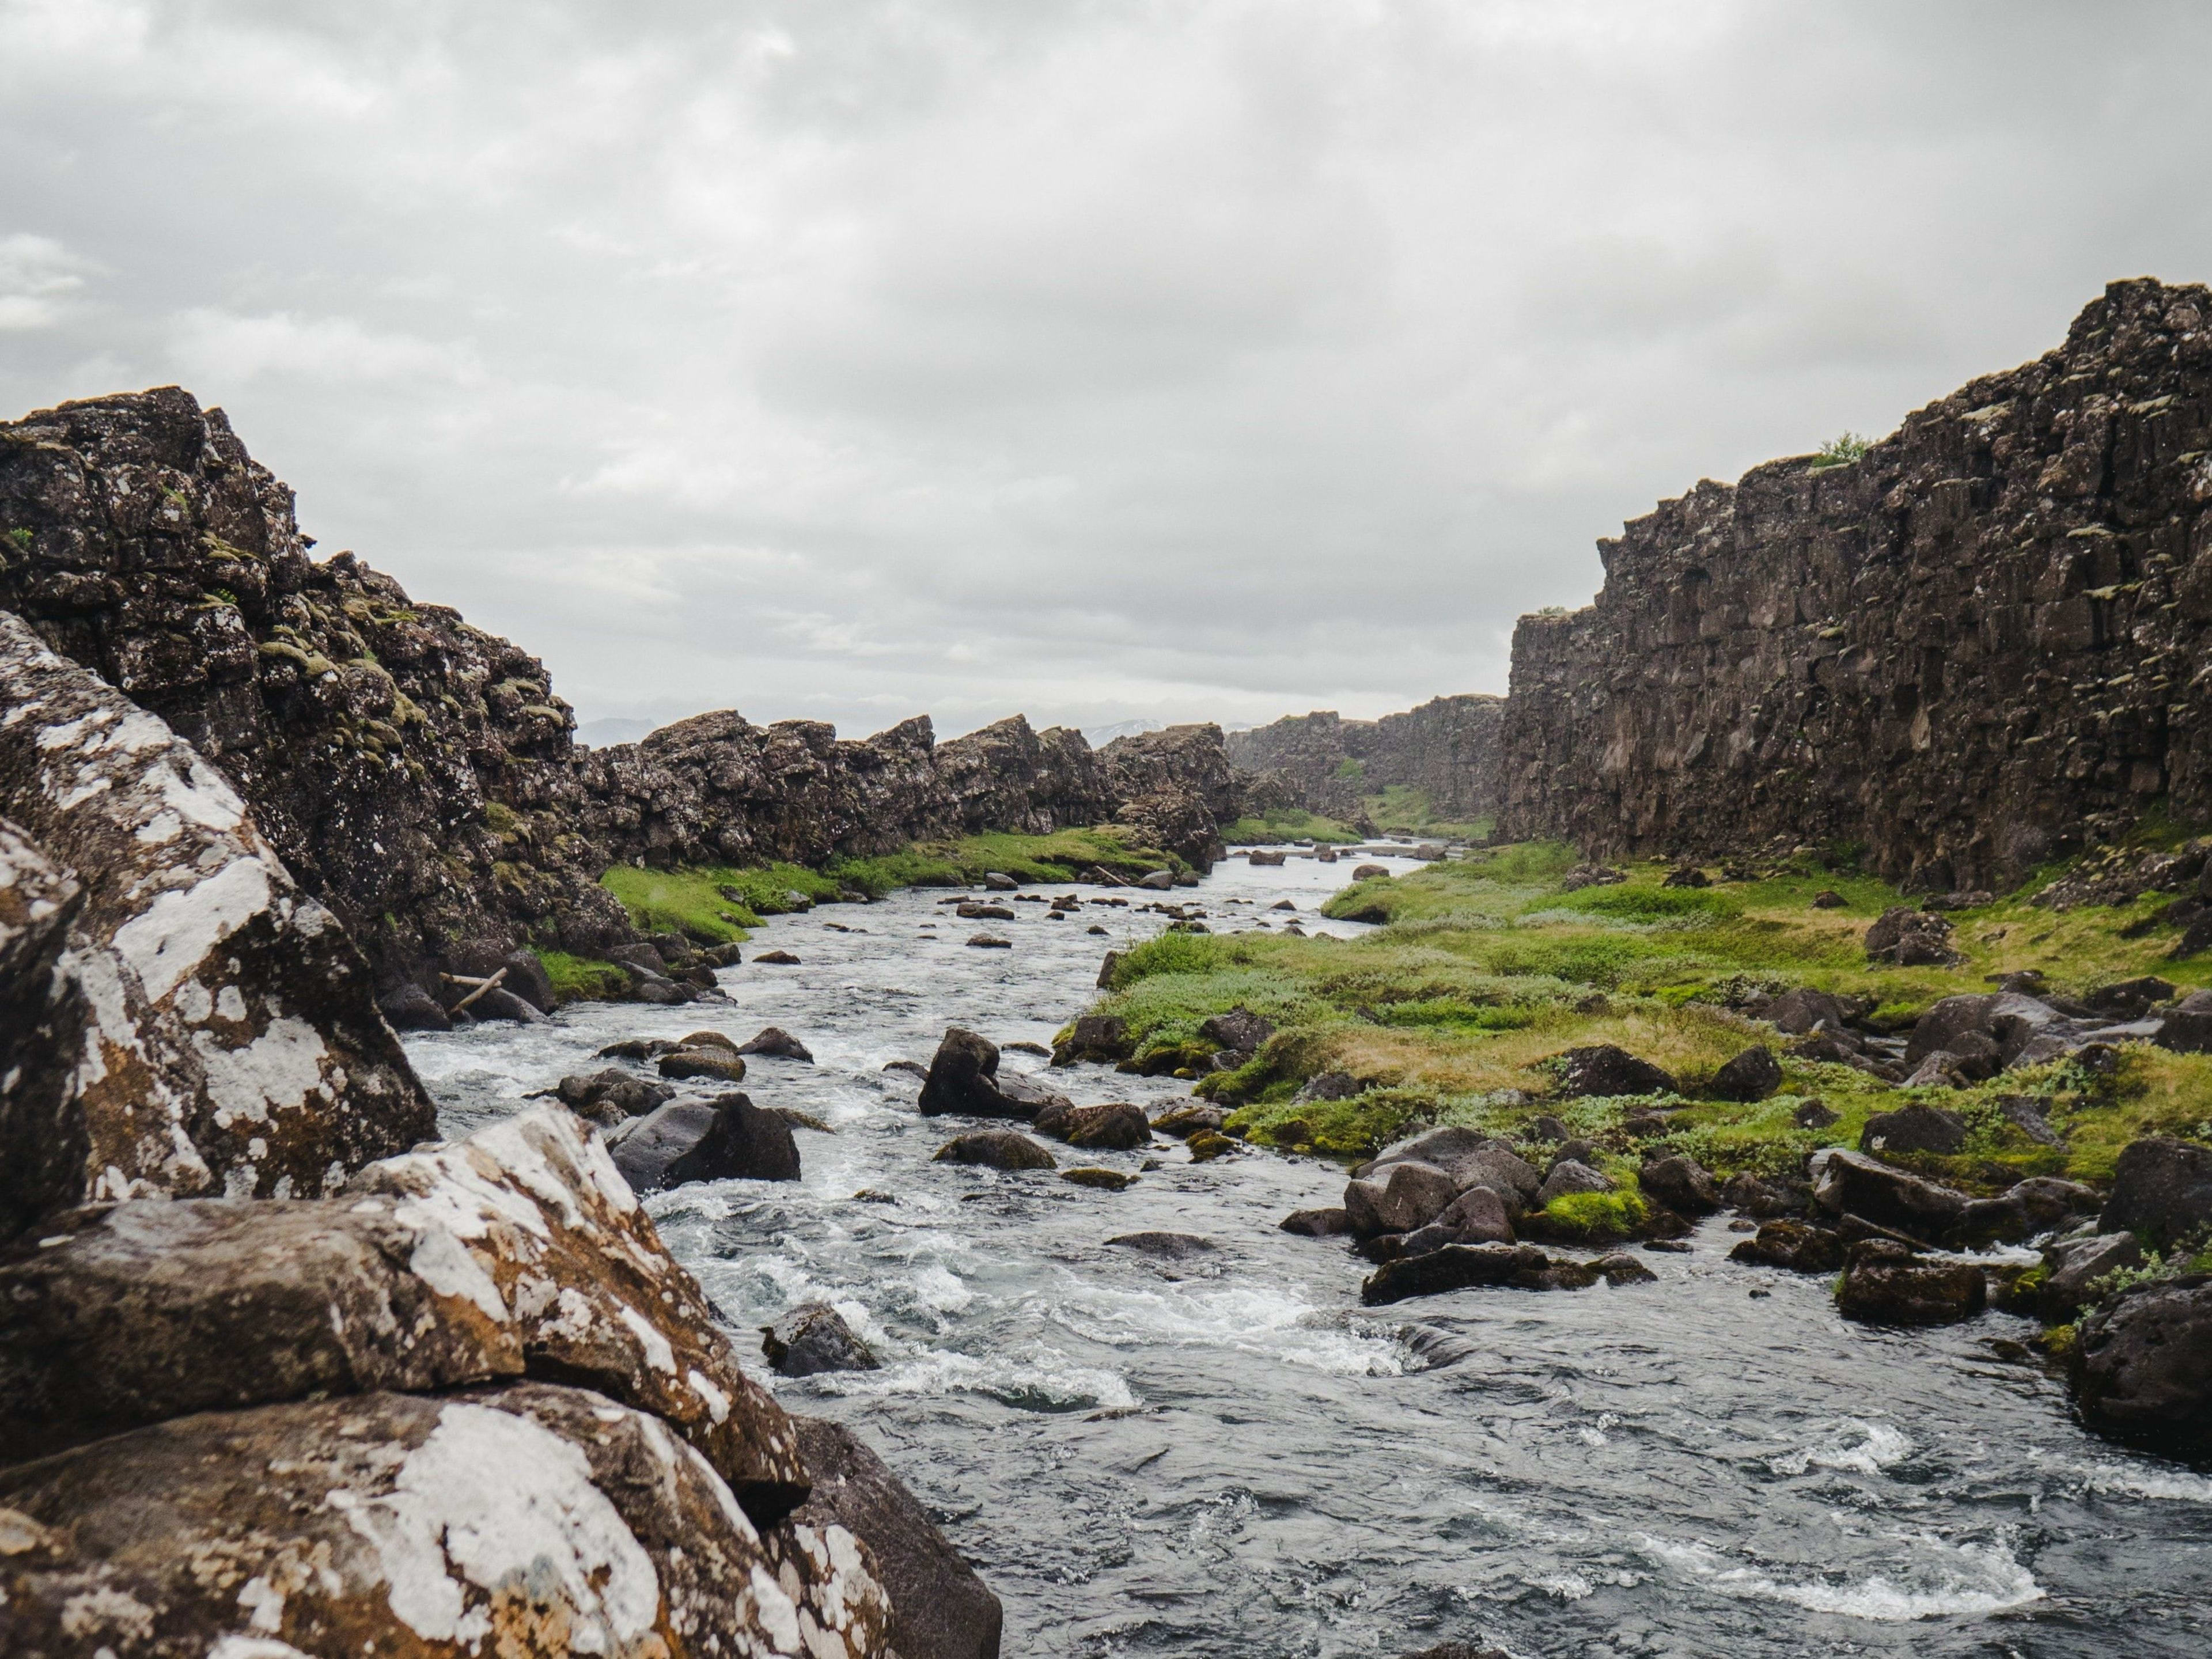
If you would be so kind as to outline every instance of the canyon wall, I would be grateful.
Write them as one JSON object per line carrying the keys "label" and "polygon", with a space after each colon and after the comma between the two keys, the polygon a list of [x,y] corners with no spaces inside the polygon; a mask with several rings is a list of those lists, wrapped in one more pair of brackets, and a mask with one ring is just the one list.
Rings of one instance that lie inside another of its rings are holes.
{"label": "canyon wall", "polygon": [[1331,710],[1287,717],[1258,728],[1229,734],[1226,743],[1230,760],[1245,771],[1280,773],[1299,807],[1346,820],[1360,816],[1363,797],[1400,785],[1425,792],[1432,813],[1441,819],[1468,823],[1496,812],[1501,801],[1500,744],[1504,699],[1481,693],[1437,697],[1413,709],[1371,721],[1346,720]]}
{"label": "canyon wall", "polygon": [[1835,465],[1802,457],[1759,466],[1733,486],[1706,481],[1600,544],[1606,581],[1594,605],[1575,613],[1524,617],[1516,629],[1504,731],[1503,836],[1565,837],[1598,858],[1650,852],[1706,856],[1776,843],[1856,843],[1882,874],[1926,888],[2008,885],[2047,859],[2118,835],[2157,809],[2190,824],[2212,820],[2212,752],[2204,665],[2212,611],[2212,294],[2145,279],[2115,283],[2079,315],[2062,347],[2015,370],[1980,379],[1915,414],[1859,459]]}
{"label": "canyon wall", "polygon": [[435,992],[439,971],[484,974],[526,944],[594,955],[634,937],[621,908],[597,883],[611,863],[821,861],[988,829],[1034,832],[1121,820],[1195,864],[1217,853],[1216,816],[1235,816],[1235,790],[1217,727],[1184,728],[1094,754],[1079,732],[1034,730],[1019,716],[939,746],[925,717],[855,742],[815,721],[757,726],[730,711],[700,715],[623,746],[594,751],[574,742],[574,718],[538,659],[442,606],[421,603],[349,552],[317,562],[295,520],[292,492],[250,457],[220,410],[204,410],[186,392],[166,388],[74,403],[0,425],[0,611],[18,613],[46,646],[166,721],[234,787],[301,888],[337,915],[387,994],[409,983]]}

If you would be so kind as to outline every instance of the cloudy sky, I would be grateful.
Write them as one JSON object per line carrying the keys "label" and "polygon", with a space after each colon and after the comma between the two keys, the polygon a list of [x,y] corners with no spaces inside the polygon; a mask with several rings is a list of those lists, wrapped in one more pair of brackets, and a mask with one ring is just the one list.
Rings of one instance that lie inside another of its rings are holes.
{"label": "cloudy sky", "polygon": [[869,731],[926,709],[947,735],[1020,708],[1041,722],[1384,713],[1443,691],[1504,689],[1510,624],[1523,609],[1585,603],[1601,579],[1592,543],[1660,497],[1850,429],[1878,434],[1967,377],[2038,355],[2110,277],[2209,278],[2212,8],[2197,3],[1794,4],[1779,0],[0,0],[0,412],[173,381],[227,409],[252,451],[297,488],[304,526],[542,654],[581,718],[662,720],[714,706]]}

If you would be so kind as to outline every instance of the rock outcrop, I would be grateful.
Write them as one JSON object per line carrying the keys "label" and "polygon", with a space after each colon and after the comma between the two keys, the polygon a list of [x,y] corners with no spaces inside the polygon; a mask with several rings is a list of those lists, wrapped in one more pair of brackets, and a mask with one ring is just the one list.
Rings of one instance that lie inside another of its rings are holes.
{"label": "rock outcrop", "polygon": [[70,404],[0,425],[0,611],[15,611],[47,647],[167,723],[241,795],[304,892],[337,916],[368,959],[382,1001],[434,1021],[446,974],[488,976],[532,945],[603,957],[637,939],[599,877],[613,863],[819,862],[970,831],[1048,831],[1117,822],[1149,844],[1202,866],[1218,853],[1218,824],[1242,811],[1243,791],[1214,726],[1182,726],[1092,750],[1079,732],[1034,732],[1019,715],[939,747],[926,716],[856,742],[816,721],[757,726],[731,710],[703,714],[604,751],[575,744],[572,715],[538,659],[441,606],[420,603],[349,552],[318,563],[295,520],[291,492],[249,456],[223,416],[174,387]]}
{"label": "rock outcrop", "polygon": [[532,941],[591,953],[630,933],[618,905],[596,883],[607,860],[575,830],[585,797],[571,762],[573,720],[538,660],[440,606],[416,604],[395,582],[344,554],[318,564],[295,521],[291,492],[250,458],[220,410],[203,410],[185,392],[170,388],[63,405],[0,427],[0,608],[18,612],[49,646],[167,723],[222,773],[251,806],[262,832],[308,894],[337,915],[370,960],[382,989],[410,979],[435,992],[435,969],[486,974],[518,946]]}
{"label": "rock outcrop", "polygon": [[47,1211],[85,1201],[208,1194],[311,1195],[342,1183],[347,1172],[433,1133],[433,1108],[371,998],[368,969],[330,911],[300,891],[227,781],[163,723],[85,671],[50,652],[19,618],[0,616],[0,966],[9,994],[0,1034],[0,1240]]}
{"label": "rock outcrop", "polygon": [[1286,786],[1292,805],[1350,822],[1363,816],[1363,797],[1396,786],[1423,791],[1433,815],[1467,823],[1496,812],[1500,800],[1500,742],[1505,700],[1483,693],[1440,696],[1409,711],[1372,720],[1345,720],[1332,710],[1282,718],[1267,726],[1228,734],[1225,743],[1230,760],[1248,772],[1279,775]]}
{"label": "rock outcrop", "polygon": [[2212,293],[2144,279],[2115,283],[2079,315],[2062,347],[2018,369],[1978,380],[1917,413],[1856,460],[1782,459],[1755,469],[1734,487],[1706,481],[1600,544],[1606,584],[1589,608],[1521,619],[1504,725],[1504,836],[1569,838],[1595,858],[1655,851],[1711,855],[1772,844],[1857,842],[1882,875],[1932,890],[2007,887],[2041,861],[2116,836],[2157,801],[2185,822],[2212,815],[2212,690],[2197,673],[2212,627]]}

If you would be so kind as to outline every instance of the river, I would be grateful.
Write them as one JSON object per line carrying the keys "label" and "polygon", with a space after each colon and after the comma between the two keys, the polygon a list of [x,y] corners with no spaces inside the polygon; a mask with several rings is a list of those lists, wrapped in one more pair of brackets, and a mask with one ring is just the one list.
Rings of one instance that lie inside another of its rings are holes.
{"label": "river", "polygon": [[[811,1298],[835,1304],[884,1362],[879,1371],[769,1382],[791,1409],[848,1420],[920,1494],[1006,1604],[1006,1656],[1393,1656],[1446,1640],[1501,1644],[1516,1656],[2191,1656],[2212,1652],[2212,1478],[2105,1445],[2072,1425],[2057,1381],[1998,1352],[2032,1328],[2002,1314],[1933,1333],[1892,1333],[1841,1322],[1823,1279],[1732,1265],[1725,1218],[1704,1224],[1689,1255],[1649,1255],[1658,1284],[1574,1292],[1472,1291],[1365,1311],[1358,1299],[1364,1265],[1342,1245],[1279,1232],[1286,1211],[1338,1201],[1345,1176],[1331,1164],[1251,1152],[1194,1165],[1179,1143],[1153,1149],[1162,1165],[1121,1193],[930,1161],[962,1122],[915,1113],[919,1080],[884,1063],[927,1060],[947,1024],[1042,1043],[1089,1001],[1101,957],[1166,925],[1132,903],[1054,922],[1024,902],[1014,924],[958,922],[934,890],[769,921],[721,982],[732,1000],[679,1008],[582,1005],[540,1026],[487,1025],[406,1042],[453,1135],[512,1109],[617,1037],[784,1027],[812,1048],[815,1064],[756,1059],[744,1087],[757,1102],[814,1113],[834,1133],[800,1133],[802,1182],[690,1186],[649,1200],[663,1235],[742,1332]],[[1294,858],[1280,869],[1232,861],[1172,901],[1203,903],[1215,931],[1290,921],[1350,937],[1365,930],[1310,914],[1352,868]],[[1054,1075],[1075,1100],[1165,1100],[1186,1087],[1086,1066]],[[1141,1229],[1198,1233],[1220,1247],[1199,1261],[1170,1264],[1107,1242]],[[1005,951],[966,946],[979,925],[1014,942]],[[1143,1154],[1080,1154],[1060,1159],[1137,1166]],[[757,965],[750,955],[781,946],[799,966]]]}

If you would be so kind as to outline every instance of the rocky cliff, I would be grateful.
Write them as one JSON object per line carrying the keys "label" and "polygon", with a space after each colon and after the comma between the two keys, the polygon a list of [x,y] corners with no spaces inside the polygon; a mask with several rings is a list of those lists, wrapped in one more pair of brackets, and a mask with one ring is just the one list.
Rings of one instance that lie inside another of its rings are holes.
{"label": "rocky cliff", "polygon": [[1038,832],[1121,819],[1194,864],[1217,853],[1216,819],[1236,814],[1236,791],[1216,727],[1183,728],[1095,754],[1078,732],[1033,729],[1019,715],[940,747],[924,717],[858,742],[812,721],[757,726],[731,711],[700,715],[617,749],[583,749],[541,662],[442,606],[422,604],[348,552],[318,563],[296,523],[291,491],[252,459],[220,411],[169,388],[74,403],[0,428],[0,611],[17,612],[51,650],[92,672],[191,743],[243,797],[282,861],[359,945],[387,1002],[410,987],[435,994],[441,972],[485,975],[530,945],[596,956],[635,939],[598,877],[612,863],[798,861],[884,852],[915,840],[992,830]]}
{"label": "rocky cliff", "polygon": [[1267,726],[1228,735],[1228,757],[1241,769],[1281,774],[1297,805],[1312,812],[1350,820],[1361,815],[1363,797],[1399,785],[1423,791],[1436,817],[1468,823],[1496,812],[1501,801],[1500,744],[1504,699],[1480,693],[1440,696],[1412,710],[1370,721],[1345,720],[1332,710],[1286,717]]}
{"label": "rocky cliff", "polygon": [[1606,582],[1589,608],[1521,620],[1504,719],[1504,835],[1568,837],[1597,857],[1650,851],[1710,855],[1767,842],[1857,843],[1881,873],[1925,887],[2002,886],[2048,858],[2116,835],[2157,808],[2188,823],[2212,818],[2212,744],[2205,674],[2212,597],[2212,294],[2145,279],[2115,283],[2079,315],[2060,349],[1929,404],[1858,459],[1832,465],[1808,457],[1761,465],[1732,486],[1706,481],[1600,544]]}

